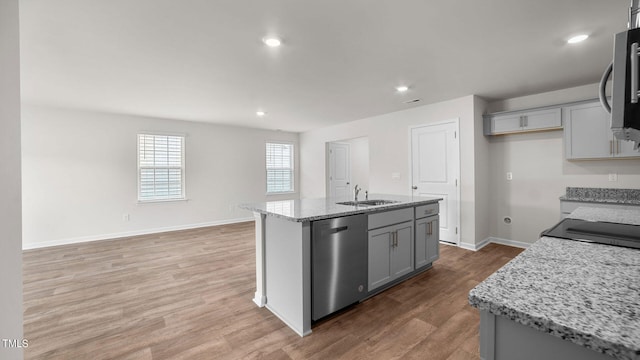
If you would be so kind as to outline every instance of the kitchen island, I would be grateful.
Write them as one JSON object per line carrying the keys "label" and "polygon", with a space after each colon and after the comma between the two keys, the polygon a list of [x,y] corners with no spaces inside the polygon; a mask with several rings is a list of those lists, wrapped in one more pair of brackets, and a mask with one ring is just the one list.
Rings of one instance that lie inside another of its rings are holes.
{"label": "kitchen island", "polygon": [[[469,303],[480,310],[480,351],[482,360],[505,359],[614,359],[627,360],[640,359],[640,250],[614,246],[547,237],[542,237],[529,248],[472,290],[469,295]],[[578,219],[640,225],[640,210],[625,209],[619,210],[591,208],[578,208],[567,217]]]}
{"label": "kitchen island", "polygon": [[[314,235],[314,228],[323,222],[332,219],[346,219],[359,217],[363,225],[357,228],[364,238],[363,254],[353,254],[354,258],[364,256],[364,283],[359,290],[363,298],[371,296],[429,268],[438,255],[438,202],[441,198],[370,194],[368,198],[377,201],[349,203],[350,199],[333,199],[329,198],[276,201],[241,205],[241,208],[253,211],[256,219],[256,292],[253,300],[257,305],[266,307],[302,337],[310,334],[313,319],[312,298],[313,281],[312,246],[319,240]],[[333,288],[339,288],[340,279],[329,279],[337,284]],[[342,226],[337,231],[346,230],[348,226]]]}

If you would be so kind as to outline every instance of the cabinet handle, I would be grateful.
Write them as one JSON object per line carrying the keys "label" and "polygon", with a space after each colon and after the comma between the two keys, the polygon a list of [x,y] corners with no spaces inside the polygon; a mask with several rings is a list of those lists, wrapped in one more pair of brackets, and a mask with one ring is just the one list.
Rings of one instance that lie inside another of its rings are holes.
{"label": "cabinet handle", "polygon": [[620,154],[620,140],[616,140],[616,154]]}
{"label": "cabinet handle", "polygon": [[640,54],[639,49],[639,43],[635,43],[631,44],[630,54],[631,58],[630,60],[631,70],[631,82],[630,87],[631,95],[630,93],[631,103],[635,104],[638,103],[639,97],[639,75],[640,71],[639,66],[639,58]]}
{"label": "cabinet handle", "polygon": [[523,116],[520,116],[519,119],[520,123],[519,124],[522,129],[523,125]]}
{"label": "cabinet handle", "polygon": [[523,116],[524,127],[528,127],[528,116],[524,115],[526,116]]}
{"label": "cabinet handle", "polygon": [[610,155],[613,155],[613,140],[609,140],[610,144]]}

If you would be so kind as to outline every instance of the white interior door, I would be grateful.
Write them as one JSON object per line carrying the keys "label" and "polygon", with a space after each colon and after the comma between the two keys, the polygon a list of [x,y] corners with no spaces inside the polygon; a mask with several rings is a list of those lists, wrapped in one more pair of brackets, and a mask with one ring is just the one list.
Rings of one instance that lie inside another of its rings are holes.
{"label": "white interior door", "polygon": [[330,193],[329,196],[335,198],[347,198],[350,194],[350,145],[345,143],[329,143],[329,172],[328,177]]}
{"label": "white interior door", "polygon": [[459,244],[459,202],[458,187],[460,156],[459,152],[458,125],[457,121],[412,128],[411,133],[412,161],[412,183],[413,195],[440,197],[444,199],[440,203],[440,240],[456,244]]}

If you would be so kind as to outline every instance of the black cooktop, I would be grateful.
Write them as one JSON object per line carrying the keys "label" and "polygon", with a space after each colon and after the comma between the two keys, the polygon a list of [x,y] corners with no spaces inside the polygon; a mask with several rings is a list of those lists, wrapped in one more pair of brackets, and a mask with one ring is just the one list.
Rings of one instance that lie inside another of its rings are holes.
{"label": "black cooktop", "polygon": [[606,222],[596,222],[577,219],[565,218],[553,227],[543,232],[540,236],[546,236],[573,240],[582,241],[640,249],[640,225],[623,224]]}

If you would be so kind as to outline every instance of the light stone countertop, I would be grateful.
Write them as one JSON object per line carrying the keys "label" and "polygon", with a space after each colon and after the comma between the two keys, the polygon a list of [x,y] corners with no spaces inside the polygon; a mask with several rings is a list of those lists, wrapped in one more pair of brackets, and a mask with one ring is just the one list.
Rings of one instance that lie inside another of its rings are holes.
{"label": "light stone countertop", "polygon": [[[361,206],[341,205],[336,203],[353,200],[352,198],[342,198],[338,199],[332,198],[304,199],[289,200],[244,204],[239,205],[240,208],[296,222],[312,221],[351,215],[405,208],[411,206],[416,206],[437,203],[443,198],[431,197],[409,196],[382,194],[369,194],[368,198],[371,200],[388,200],[395,201],[395,203],[372,206]],[[364,201],[365,195],[361,193],[359,199]]]}
{"label": "light stone countertop", "polygon": [[579,219],[590,221],[620,223],[636,225],[640,225],[640,208],[636,209],[607,209],[583,207],[579,207],[566,217],[570,218]]}
{"label": "light stone countertop", "polygon": [[[524,325],[622,360],[640,359],[640,250],[546,237],[542,238],[476,287],[469,293],[469,303],[473,306],[499,316],[503,316]],[[602,221],[626,219],[636,225],[639,219],[634,212],[615,213],[608,209],[578,208],[570,217],[594,221]]]}

